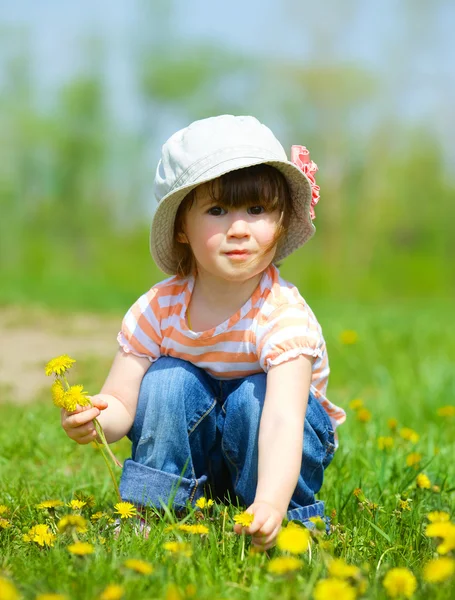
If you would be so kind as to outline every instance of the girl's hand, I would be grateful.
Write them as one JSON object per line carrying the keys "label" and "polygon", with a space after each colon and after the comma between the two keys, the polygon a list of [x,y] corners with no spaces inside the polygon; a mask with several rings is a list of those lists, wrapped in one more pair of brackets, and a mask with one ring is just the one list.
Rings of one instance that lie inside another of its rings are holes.
{"label": "girl's hand", "polygon": [[237,524],[233,527],[236,534],[241,534],[242,530],[247,534],[252,535],[252,544],[262,550],[266,550],[275,545],[278,534],[281,528],[283,517],[282,513],[272,505],[265,502],[255,502],[245,511],[254,515],[254,519],[252,523],[249,527],[243,527]]}
{"label": "girl's hand", "polygon": [[89,405],[82,407],[78,405],[75,411],[69,412],[64,409],[61,410],[61,423],[63,428],[68,436],[79,444],[87,444],[95,440],[97,434],[93,420],[100,415],[100,411],[105,409],[109,406],[106,401],[95,396],[90,398],[93,407]]}

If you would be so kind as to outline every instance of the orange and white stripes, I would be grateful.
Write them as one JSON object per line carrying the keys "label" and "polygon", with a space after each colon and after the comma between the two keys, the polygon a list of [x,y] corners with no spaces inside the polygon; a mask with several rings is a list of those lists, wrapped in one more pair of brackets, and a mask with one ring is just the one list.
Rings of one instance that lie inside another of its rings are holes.
{"label": "orange and white stripes", "polygon": [[189,361],[218,379],[241,378],[251,374],[268,371],[270,367],[302,354],[314,357],[311,389],[329,415],[334,428],[344,422],[346,416],[343,410],[330,402],[326,397],[329,368],[326,347],[320,326],[313,313],[294,285],[280,278],[278,269],[271,264],[263,275],[259,285],[244,306],[226,321],[209,330],[197,333],[188,328],[186,313],[194,285],[194,277],[182,278],[175,276],[158,283],[138,299],[125,315],[118,338],[119,343],[125,352],[148,358],[152,362],[161,356],[172,356]]}

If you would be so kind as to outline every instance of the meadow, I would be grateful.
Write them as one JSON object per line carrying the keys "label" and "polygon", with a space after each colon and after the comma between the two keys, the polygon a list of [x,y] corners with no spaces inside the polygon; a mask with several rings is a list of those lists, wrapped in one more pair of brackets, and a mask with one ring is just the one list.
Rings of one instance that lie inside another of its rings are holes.
{"label": "meadow", "polygon": [[[147,511],[146,519],[151,528],[148,540],[138,532],[136,518],[119,518],[116,494],[99,451],[91,446],[79,446],[68,439],[59,424],[59,411],[52,403],[49,391],[41,390],[31,405],[0,404],[0,421],[8,426],[0,428],[0,599],[102,599],[271,598],[332,600],[403,598],[447,600],[455,594],[454,560],[455,544],[453,523],[455,510],[455,406],[455,378],[451,359],[455,354],[455,341],[446,325],[452,312],[447,301],[379,306],[326,303],[315,307],[325,332],[332,370],[328,396],[346,408],[349,417],[340,430],[340,446],[329,468],[319,498],[324,499],[331,524],[328,536],[317,521],[308,541],[300,529],[285,523],[287,535],[268,554],[254,552],[248,537],[233,533],[234,517],[246,507],[216,501],[211,507],[192,507],[183,515],[176,516],[173,510]],[[95,356],[79,356],[69,381],[83,384],[90,394],[98,391],[109,365]],[[128,458],[130,444],[126,439],[112,446],[119,458]]]}

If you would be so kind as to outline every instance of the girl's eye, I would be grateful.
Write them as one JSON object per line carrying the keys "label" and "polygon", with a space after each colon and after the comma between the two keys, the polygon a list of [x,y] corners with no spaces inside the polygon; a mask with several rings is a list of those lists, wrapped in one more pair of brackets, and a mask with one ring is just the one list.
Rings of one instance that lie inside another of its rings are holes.
{"label": "girl's eye", "polygon": [[255,206],[252,206],[248,208],[248,212],[253,215],[259,215],[266,211],[265,210],[263,206],[259,205]]}
{"label": "girl's eye", "polygon": [[212,215],[215,216],[220,216],[226,212],[222,207],[218,206],[213,206],[215,207],[211,207],[207,212]]}

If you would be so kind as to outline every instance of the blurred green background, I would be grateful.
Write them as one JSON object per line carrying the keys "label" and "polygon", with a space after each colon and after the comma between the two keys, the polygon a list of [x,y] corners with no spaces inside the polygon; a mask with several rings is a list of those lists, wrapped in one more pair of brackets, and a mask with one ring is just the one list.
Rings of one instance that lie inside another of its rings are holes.
{"label": "blurred green background", "polygon": [[455,15],[453,5],[447,1],[383,3],[326,0],[316,3],[231,1],[227,7],[206,2],[158,1],[79,3],[74,7],[48,0],[38,3],[3,4],[0,10],[0,140],[0,304],[39,304],[64,310],[125,311],[139,295],[165,276],[154,265],[148,252],[149,200],[161,145],[172,133],[195,119],[222,113],[251,114],[269,125],[289,153],[291,144],[306,144],[319,168],[321,199],[316,211],[317,234],[310,243],[283,263],[282,274],[297,284],[304,296],[319,300],[371,303],[452,299],[455,289],[455,192],[453,136],[454,77],[451,24]]}

